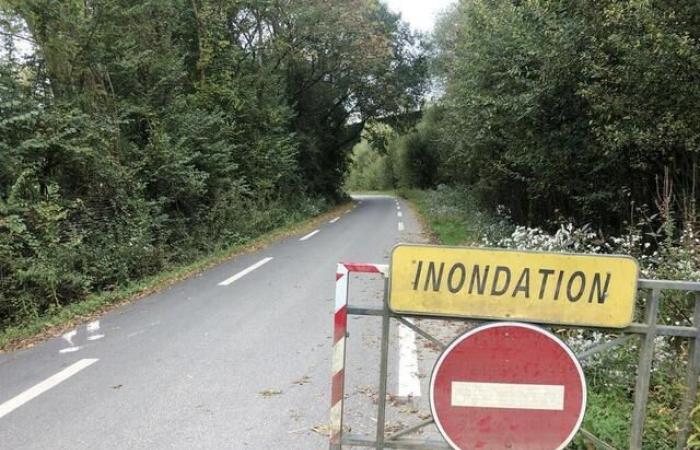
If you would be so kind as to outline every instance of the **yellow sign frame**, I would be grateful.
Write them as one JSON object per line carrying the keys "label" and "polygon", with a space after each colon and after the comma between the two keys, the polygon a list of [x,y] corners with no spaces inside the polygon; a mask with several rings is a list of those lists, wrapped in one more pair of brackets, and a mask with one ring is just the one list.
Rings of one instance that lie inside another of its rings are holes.
{"label": "yellow sign frame", "polygon": [[389,306],[395,313],[448,317],[530,321],[540,323],[617,328],[624,328],[632,322],[635,307],[639,269],[636,259],[628,256],[540,252],[485,248],[398,244],[392,251],[390,271]]}

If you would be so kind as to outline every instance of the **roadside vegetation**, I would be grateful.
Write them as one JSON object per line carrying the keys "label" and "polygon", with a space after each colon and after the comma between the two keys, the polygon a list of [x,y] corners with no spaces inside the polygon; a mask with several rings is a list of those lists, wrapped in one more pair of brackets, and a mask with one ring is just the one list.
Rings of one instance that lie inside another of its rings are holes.
{"label": "roadside vegetation", "polygon": [[[661,244],[651,257],[642,254],[645,247],[641,230],[637,229],[621,237],[603,237],[586,226],[576,227],[570,223],[562,224],[553,232],[514,224],[511,218],[501,209],[491,213],[477,200],[473,191],[465,187],[451,187],[442,184],[433,190],[402,190],[401,195],[411,201],[428,226],[436,243],[448,245],[461,245],[506,248],[523,250],[626,254],[636,256],[640,262],[643,278],[679,279],[700,281],[695,252],[671,242]],[[616,448],[627,448],[638,360],[637,340],[583,361],[589,389],[588,405],[583,427]],[[678,412],[684,389],[687,354],[687,341],[664,338],[657,338],[645,430],[645,449],[674,449],[680,419]],[[689,295],[664,295],[659,323],[690,326],[689,312],[694,299]],[[557,330],[575,352],[583,351],[599,341],[616,337],[600,332],[563,330]],[[690,440],[690,448],[697,448],[700,428],[700,418],[696,412],[693,417],[695,434]],[[579,438],[574,444],[574,448],[587,449],[592,445]]]}
{"label": "roadside vegetation", "polygon": [[[495,2],[484,0],[463,0],[443,14],[434,32],[432,70],[441,96],[424,109],[417,125],[405,131],[377,124],[383,133],[366,133],[354,152],[347,185],[368,188],[394,188],[416,205],[439,243],[537,250],[631,255],[639,260],[644,278],[700,281],[700,243],[697,204],[700,193],[697,162],[700,145],[700,20],[700,5],[695,2],[655,1],[541,1]],[[626,448],[638,353],[635,342],[585,361],[591,396],[584,426],[617,448]],[[687,340],[657,338],[644,447],[651,450],[675,448],[688,352]],[[691,325],[693,299],[688,294],[664,294],[659,322],[674,325]],[[580,351],[597,340],[615,337],[589,331],[565,334],[571,346]],[[698,448],[700,420],[696,411],[691,448]],[[592,448],[590,443],[577,442],[578,448]]]}
{"label": "roadside vegetation", "polygon": [[286,214],[284,224],[280,224],[269,231],[258,234],[254,237],[207,253],[187,263],[175,264],[157,273],[126,282],[113,289],[91,293],[79,301],[72,302],[60,308],[53,308],[34,318],[30,318],[5,327],[0,333],[0,351],[6,351],[25,347],[43,339],[61,332],[104,312],[117,305],[129,302],[165,288],[179,281],[196,275],[239,254],[257,250],[275,240],[294,234],[304,234],[331,218],[349,209],[349,203],[344,203],[310,219],[308,215],[316,212]]}
{"label": "roadside vegetation", "polygon": [[484,0],[463,0],[441,17],[433,34],[431,66],[437,92],[443,93],[424,108],[417,125],[406,130],[381,122],[366,128],[362,143],[355,148],[346,185],[366,189],[433,188],[440,184],[468,187],[475,197],[490,213],[502,208],[516,224],[555,230],[563,222],[589,226],[603,235],[622,235],[641,223],[650,225],[644,231],[647,241],[678,239],[685,227],[693,227],[697,219],[696,205],[700,194],[697,158],[700,140],[700,85],[695,78],[700,71],[700,6],[695,2],[541,1],[495,2]]}
{"label": "roadside vegetation", "polygon": [[0,330],[60,317],[65,306],[117,292],[173,269],[252,241],[265,233],[315,215],[346,199],[341,187],[350,149],[367,120],[417,109],[424,85],[425,64],[418,37],[378,0],[285,2],[227,0],[58,2],[50,0],[0,0]]}
{"label": "roadside vegetation", "polygon": [[[8,339],[43,330],[197,270],[272,231],[299,223],[346,200],[345,190],[397,190],[416,204],[439,242],[520,249],[633,255],[640,261],[643,277],[700,281],[700,239],[698,225],[700,126],[700,3],[691,1],[543,0],[504,1],[462,0],[442,15],[428,46],[379,0],[270,2],[265,0],[100,0],[94,1],[0,0],[0,328]],[[591,393],[585,427],[617,448],[625,448],[638,351],[633,343],[585,361]],[[685,340],[658,338],[644,448],[662,450],[674,448],[683,378],[689,348]],[[692,300],[684,294],[665,295],[659,321],[672,325],[690,325]],[[575,351],[612,336],[586,331],[565,334]],[[691,447],[700,448],[700,412],[696,411]],[[430,74],[434,101],[422,106]]]}

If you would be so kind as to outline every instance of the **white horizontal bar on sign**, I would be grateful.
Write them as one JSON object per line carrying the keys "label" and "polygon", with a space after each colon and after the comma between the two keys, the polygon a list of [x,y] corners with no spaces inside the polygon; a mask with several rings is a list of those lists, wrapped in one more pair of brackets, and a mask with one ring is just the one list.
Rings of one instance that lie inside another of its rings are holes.
{"label": "white horizontal bar on sign", "polygon": [[220,286],[227,286],[231,284],[244,276],[262,266],[267,263],[273,259],[272,257],[267,257],[241,271],[229,278],[223,281],[218,284]]}
{"label": "white horizontal bar on sign", "polygon": [[520,384],[472,382],[456,382],[452,382],[451,397],[452,406],[461,407],[504,408],[534,410],[564,410],[564,396],[565,386],[559,385]]}

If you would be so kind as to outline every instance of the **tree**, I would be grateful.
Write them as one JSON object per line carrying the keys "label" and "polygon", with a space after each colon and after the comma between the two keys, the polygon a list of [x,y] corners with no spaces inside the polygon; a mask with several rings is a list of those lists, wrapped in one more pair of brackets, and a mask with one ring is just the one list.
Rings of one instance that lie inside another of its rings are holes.
{"label": "tree", "polygon": [[490,205],[504,204],[511,210],[516,221],[540,225],[564,217],[583,222],[592,222],[619,232],[633,218],[630,213],[636,206],[653,204],[658,184],[667,169],[678,189],[677,206],[694,204],[697,193],[695,178],[698,128],[696,103],[700,100],[695,80],[698,68],[697,5],[674,2],[575,2],[530,0],[518,2],[495,2],[488,0],[464,0],[440,21],[435,41],[438,50],[435,68],[445,85],[445,96],[440,100],[445,112],[440,124],[441,172],[446,181],[472,185]]}
{"label": "tree", "polygon": [[[367,119],[417,109],[424,80],[424,60],[415,36],[377,0],[335,1],[309,0],[93,0],[0,0],[0,37],[4,45],[0,65],[0,275],[0,325],[42,313],[93,292],[113,288],[215,248],[241,242],[340,198],[349,152]],[[20,58],[14,45],[18,38],[33,42],[28,55]]]}

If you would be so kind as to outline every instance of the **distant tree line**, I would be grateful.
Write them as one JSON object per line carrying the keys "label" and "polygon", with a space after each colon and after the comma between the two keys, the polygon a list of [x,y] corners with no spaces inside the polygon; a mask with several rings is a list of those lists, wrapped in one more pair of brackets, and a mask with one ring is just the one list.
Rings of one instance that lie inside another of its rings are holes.
{"label": "distant tree line", "polygon": [[414,188],[427,189],[434,187],[438,181],[439,160],[436,148],[438,144],[437,127],[435,121],[436,108],[427,108],[416,126],[407,126],[399,120],[393,120],[390,125],[384,121],[373,121],[365,125],[361,141],[354,147],[345,185],[347,190],[381,190]]}
{"label": "distant tree line", "polygon": [[425,160],[437,160],[436,172],[421,180],[470,186],[490,209],[501,205],[517,223],[547,226],[562,219],[591,224],[602,231],[618,233],[643,220],[669,219],[694,223],[700,182],[697,177],[700,131],[700,3],[695,1],[655,0],[622,1],[612,0],[525,0],[519,1],[463,0],[444,14],[435,28],[433,69],[441,95],[418,135],[429,136],[429,143],[414,140],[410,148]]}
{"label": "distant tree line", "polygon": [[424,87],[425,62],[416,36],[378,0],[94,0],[0,0],[0,295],[0,327],[28,317],[33,317],[99,290],[112,289],[214,249],[244,241],[296,217],[303,217],[343,197],[341,186],[352,148],[366,120],[417,109]]}

